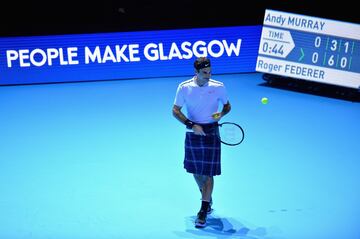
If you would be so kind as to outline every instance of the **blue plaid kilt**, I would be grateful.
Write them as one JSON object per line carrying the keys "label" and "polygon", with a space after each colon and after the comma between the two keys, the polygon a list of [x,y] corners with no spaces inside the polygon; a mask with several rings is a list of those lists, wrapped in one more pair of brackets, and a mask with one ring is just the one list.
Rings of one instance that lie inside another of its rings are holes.
{"label": "blue plaid kilt", "polygon": [[185,143],[185,152],[184,167],[188,173],[211,176],[221,175],[221,143],[217,136],[218,132],[218,128],[217,124],[205,124],[200,126],[202,126],[206,134],[206,136],[195,135],[193,132],[186,132]]}

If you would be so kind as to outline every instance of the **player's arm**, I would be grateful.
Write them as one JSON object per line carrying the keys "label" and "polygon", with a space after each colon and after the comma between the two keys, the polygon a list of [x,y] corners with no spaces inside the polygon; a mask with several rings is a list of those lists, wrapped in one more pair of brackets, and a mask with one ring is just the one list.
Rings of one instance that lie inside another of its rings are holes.
{"label": "player's arm", "polygon": [[175,105],[174,105],[172,110],[173,114],[173,116],[179,120],[181,122],[186,125],[188,129],[192,129],[193,130],[195,134],[201,135],[205,135],[205,134],[201,126],[196,124],[195,124],[188,119],[187,118],[182,112],[181,109],[182,107]]}
{"label": "player's arm", "polygon": [[227,103],[223,105],[223,108],[221,112],[220,111],[220,115],[221,113],[220,118],[224,116],[228,113],[229,113],[231,109],[231,105],[229,101],[227,101]]}
{"label": "player's arm", "polygon": [[184,123],[188,120],[186,116],[182,113],[181,109],[182,107],[175,105],[174,104],[172,111],[174,117],[184,124],[186,124]]}

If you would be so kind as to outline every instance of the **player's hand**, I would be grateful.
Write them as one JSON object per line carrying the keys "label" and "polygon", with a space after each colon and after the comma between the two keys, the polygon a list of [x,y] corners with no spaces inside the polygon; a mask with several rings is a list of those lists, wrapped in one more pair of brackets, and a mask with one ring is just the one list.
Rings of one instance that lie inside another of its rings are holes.
{"label": "player's hand", "polygon": [[195,124],[192,129],[195,134],[198,135],[206,136],[205,132],[204,132],[202,127],[199,125]]}

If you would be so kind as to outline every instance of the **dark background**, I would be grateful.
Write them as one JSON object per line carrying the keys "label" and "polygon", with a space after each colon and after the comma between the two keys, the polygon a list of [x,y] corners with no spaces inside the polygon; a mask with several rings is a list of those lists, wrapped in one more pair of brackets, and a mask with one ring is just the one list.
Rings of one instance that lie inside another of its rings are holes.
{"label": "dark background", "polygon": [[74,0],[52,1],[23,1],[2,2],[0,8],[0,36],[20,36],[66,34],[132,31],[193,28],[204,27],[238,26],[245,25],[262,25],[265,9],[271,9],[319,17],[356,23],[360,23],[360,9],[348,0],[336,1],[299,1],[281,0],[261,1],[257,0],[241,1],[192,1],[186,0],[170,1],[122,1],[110,0],[78,1]]}

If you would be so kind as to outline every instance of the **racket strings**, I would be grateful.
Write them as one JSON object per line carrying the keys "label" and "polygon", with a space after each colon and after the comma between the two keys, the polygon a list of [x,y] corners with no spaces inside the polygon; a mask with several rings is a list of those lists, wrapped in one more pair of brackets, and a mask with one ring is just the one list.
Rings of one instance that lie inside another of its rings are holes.
{"label": "racket strings", "polygon": [[220,140],[226,144],[230,144],[231,145],[240,143],[243,139],[244,136],[242,131],[241,128],[234,124],[224,124],[219,128],[220,132]]}

